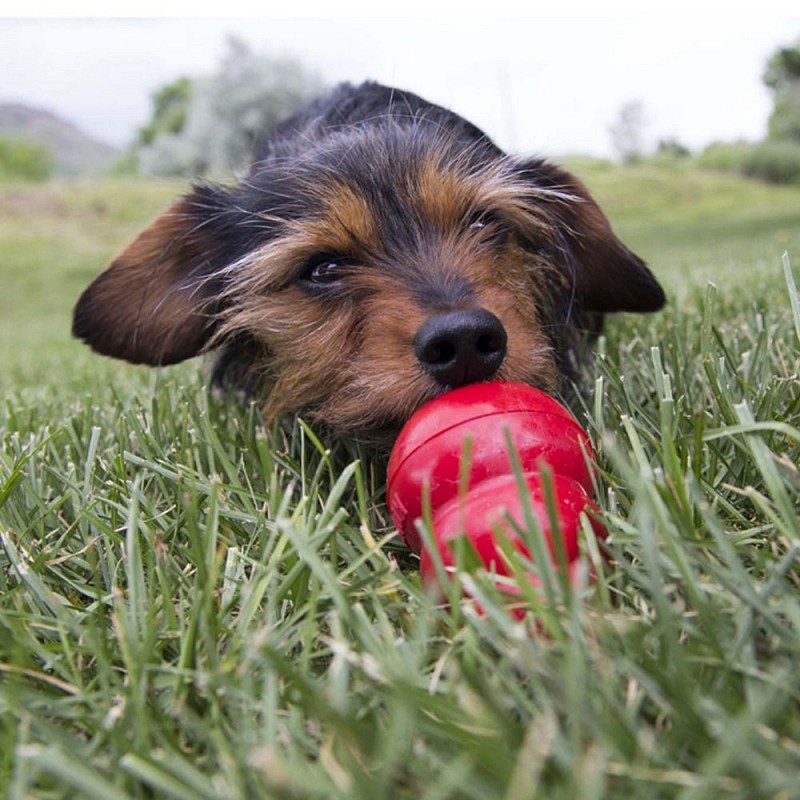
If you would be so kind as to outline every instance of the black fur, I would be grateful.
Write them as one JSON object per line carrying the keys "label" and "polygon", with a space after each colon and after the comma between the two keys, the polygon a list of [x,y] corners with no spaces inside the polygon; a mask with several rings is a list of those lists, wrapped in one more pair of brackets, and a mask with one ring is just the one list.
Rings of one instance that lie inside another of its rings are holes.
{"label": "black fur", "polygon": [[[440,240],[453,232],[436,230],[436,220],[423,218],[415,201],[414,178],[435,154],[443,166],[476,175],[501,161],[517,183],[551,193],[531,192],[529,202],[542,204],[550,233],[525,243],[533,258],[549,265],[539,278],[548,307],[542,312],[543,332],[549,338],[558,370],[569,378],[581,333],[598,334],[607,311],[656,311],[666,301],[661,287],[645,265],[614,236],[605,218],[578,179],[540,159],[510,159],[478,128],[456,114],[410,93],[368,82],[357,86],[343,84],[281,123],[266,136],[245,179],[232,189],[199,184],[176,206],[173,218],[162,217],[87,288],[75,309],[73,332],[101,353],[150,364],[168,364],[191,356],[213,343],[218,349],[213,382],[259,393],[263,376],[252,368],[269,362],[268,345],[247,331],[238,331],[225,340],[214,339],[230,305],[236,302],[236,262],[282,234],[293,222],[313,219],[323,212],[320,186],[344,185],[368,202],[380,245],[371,253],[367,242],[353,242],[363,261],[385,270],[428,311],[470,304],[474,287],[437,263]],[[301,287],[311,302],[327,304],[332,315],[342,301],[356,306],[359,299],[340,286],[310,279],[327,258],[347,258],[347,253],[315,253],[280,280]],[[507,232],[502,221],[481,208],[465,211],[464,231],[476,224],[488,231],[488,242],[498,245]],[[127,324],[114,331],[115,303],[130,302]],[[146,286],[154,274],[167,276],[151,284],[164,294],[163,304]],[[171,308],[179,318],[189,309],[190,324],[170,319]],[[174,235],[160,250],[154,245]],[[136,306],[149,312],[136,315]]]}
{"label": "black fur", "polygon": [[[399,277],[405,264],[423,305],[432,307],[459,293],[463,298],[470,291],[468,286],[451,287],[424,283],[428,276],[415,276],[410,260],[419,221],[412,218],[393,185],[398,175],[414,172],[410,165],[426,156],[432,136],[448,143],[453,159],[472,161],[477,166],[505,156],[481,129],[451,111],[427,101],[412,93],[370,82],[355,86],[344,83],[284,121],[262,142],[248,177],[232,194],[231,203],[247,211],[246,220],[267,207],[285,219],[298,219],[316,210],[315,179],[319,174],[336,173],[370,199],[382,224],[381,237]],[[602,328],[603,312],[612,308],[587,309],[562,290],[553,289],[559,323],[547,329],[563,373],[570,378],[575,376],[574,332],[577,328],[595,337]],[[218,384],[240,384],[254,347],[237,339],[222,351],[213,376]],[[665,304],[664,292],[643,264],[639,282],[629,289],[636,297],[634,303],[655,310]],[[546,188],[565,188],[543,159],[533,159],[520,163],[520,178]],[[243,222],[238,252],[252,246],[254,238],[246,235],[247,224]],[[575,257],[573,248],[564,240],[558,243],[565,262]],[[259,235],[268,237],[273,231],[264,223]]]}

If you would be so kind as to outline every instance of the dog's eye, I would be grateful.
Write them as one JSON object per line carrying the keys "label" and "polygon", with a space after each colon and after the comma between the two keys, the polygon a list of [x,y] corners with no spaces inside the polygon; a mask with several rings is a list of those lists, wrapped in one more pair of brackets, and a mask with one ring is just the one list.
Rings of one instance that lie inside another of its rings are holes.
{"label": "dog's eye", "polygon": [[467,229],[472,232],[476,232],[480,234],[483,239],[493,244],[502,244],[506,239],[508,234],[508,230],[504,222],[499,215],[491,211],[480,210],[471,215],[467,222]]}
{"label": "dog's eye", "polygon": [[347,258],[333,254],[321,254],[309,260],[305,265],[300,274],[300,280],[313,286],[329,286],[341,280],[349,263]]}

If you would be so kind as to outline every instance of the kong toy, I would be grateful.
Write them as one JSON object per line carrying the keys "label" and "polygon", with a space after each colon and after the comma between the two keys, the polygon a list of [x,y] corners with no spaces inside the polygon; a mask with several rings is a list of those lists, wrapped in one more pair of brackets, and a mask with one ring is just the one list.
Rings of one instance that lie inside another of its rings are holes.
{"label": "kong toy", "polygon": [[[393,448],[388,466],[387,503],[392,518],[404,542],[421,556],[421,576],[426,585],[437,587],[437,577],[433,555],[423,546],[417,526],[429,501],[435,546],[446,569],[455,566],[455,540],[465,535],[486,568],[501,577],[512,574],[504,555],[496,532],[502,530],[509,543],[530,559],[532,555],[517,531],[526,527],[526,503],[538,522],[555,569],[566,564],[571,582],[583,573],[579,557],[580,516],[587,510],[597,510],[591,499],[594,456],[589,437],[570,413],[550,395],[529,386],[507,381],[470,384],[442,395],[420,408],[404,426]],[[551,474],[557,524],[554,531],[547,505],[543,469],[546,464]],[[528,501],[522,496],[509,449],[509,440],[521,467]],[[597,539],[605,538],[606,528],[590,514],[589,518]],[[532,574],[529,579],[537,586],[540,581]]]}

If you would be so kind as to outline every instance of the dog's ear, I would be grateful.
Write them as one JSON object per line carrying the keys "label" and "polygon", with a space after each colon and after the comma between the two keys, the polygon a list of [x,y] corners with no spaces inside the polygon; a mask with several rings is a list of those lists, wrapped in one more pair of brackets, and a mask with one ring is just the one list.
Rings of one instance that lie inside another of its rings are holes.
{"label": "dog's ear", "polygon": [[166,210],[136,237],[83,292],[74,310],[72,333],[100,353],[137,363],[164,365],[178,362],[198,354],[213,333],[220,289],[213,275],[226,262],[225,241],[232,222],[229,218],[231,206],[224,191],[213,187],[199,187]]}
{"label": "dog's ear", "polygon": [[531,160],[522,164],[524,178],[527,183],[552,193],[552,198],[545,194],[537,199],[537,204],[546,205],[547,214],[554,220],[555,244],[566,258],[565,268],[570,271],[576,293],[587,310],[604,313],[621,311],[642,312],[658,311],[666,302],[663,289],[645,263],[625,246],[614,233],[607,218],[582,182],[564,169],[540,160]]}

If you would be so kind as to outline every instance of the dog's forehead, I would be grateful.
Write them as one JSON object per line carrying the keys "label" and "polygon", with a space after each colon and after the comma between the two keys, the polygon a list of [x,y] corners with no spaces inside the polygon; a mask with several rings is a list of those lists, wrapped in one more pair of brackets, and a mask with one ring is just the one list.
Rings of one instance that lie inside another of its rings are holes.
{"label": "dog's forehead", "polygon": [[511,171],[507,161],[485,148],[444,134],[433,135],[428,131],[412,130],[379,135],[374,131],[335,137],[300,162],[295,174],[299,190],[307,199],[305,204],[315,217],[340,225],[365,242],[387,244],[394,240],[407,246],[410,237],[445,231],[462,224],[472,214],[498,201],[500,196],[508,193]]}
{"label": "dog's forehead", "polygon": [[296,272],[297,265],[320,253],[342,255],[373,266],[391,265],[393,271],[407,263],[414,274],[427,265],[470,260],[476,240],[470,231],[487,216],[501,219],[511,229],[528,232],[539,228],[547,235],[548,218],[535,201],[539,189],[521,174],[519,165],[492,145],[430,126],[418,125],[407,129],[399,126],[371,129],[347,129],[311,142],[293,154],[265,164],[247,180],[247,208],[270,237],[254,262],[272,264],[269,270],[261,269],[277,286]]}

